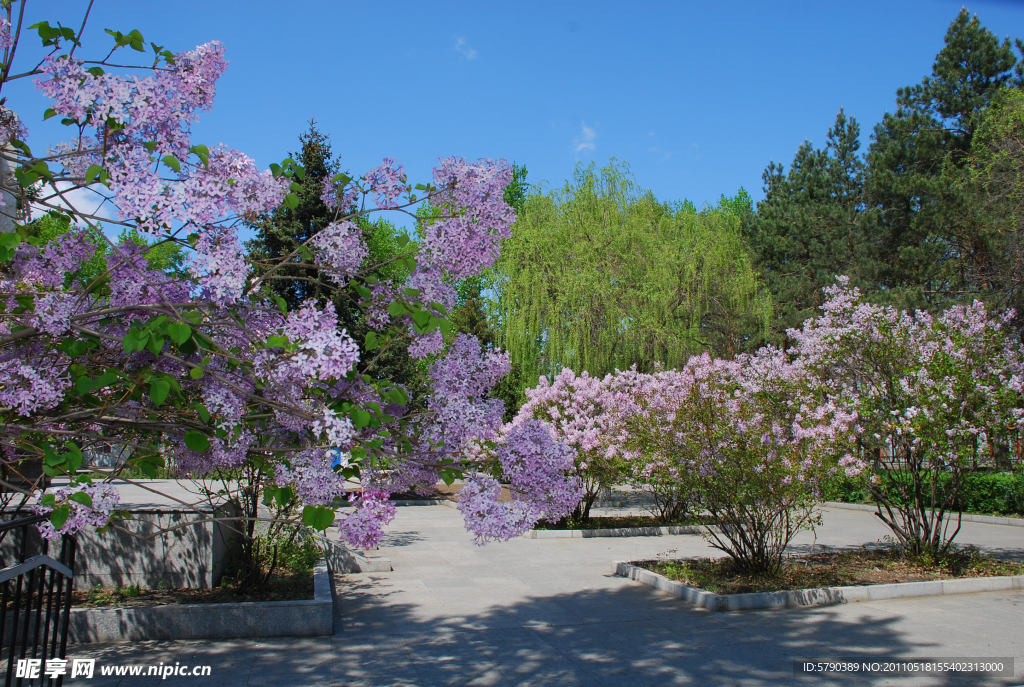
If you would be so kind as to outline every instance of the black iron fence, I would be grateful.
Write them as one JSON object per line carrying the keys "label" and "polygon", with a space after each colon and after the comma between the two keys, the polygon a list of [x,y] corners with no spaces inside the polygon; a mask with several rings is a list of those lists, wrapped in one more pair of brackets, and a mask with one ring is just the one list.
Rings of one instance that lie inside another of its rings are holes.
{"label": "black iron fence", "polygon": [[5,687],[29,685],[62,685],[66,670],[66,650],[68,638],[76,541],[73,536],[63,536],[60,542],[59,558],[50,556],[50,542],[40,537],[36,525],[49,518],[45,514],[0,523],[0,557],[3,563],[0,575],[0,636],[3,642],[0,659],[6,662]]}

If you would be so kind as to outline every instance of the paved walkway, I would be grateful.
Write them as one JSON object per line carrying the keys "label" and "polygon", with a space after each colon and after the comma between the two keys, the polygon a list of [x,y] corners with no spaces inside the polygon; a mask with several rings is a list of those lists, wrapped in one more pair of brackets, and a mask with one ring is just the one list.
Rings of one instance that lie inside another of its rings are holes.
{"label": "paved walkway", "polygon": [[[1024,591],[852,604],[814,609],[721,614],[698,610],[674,598],[609,573],[610,561],[648,557],[674,549],[679,556],[713,554],[699,536],[518,540],[476,548],[464,530],[459,512],[443,506],[401,507],[381,551],[392,557],[394,572],[339,577],[340,611],[333,638],[216,642],[206,641],[70,647],[70,657],[96,657],[101,665],[115,663],[212,665],[210,678],[169,678],[162,684],[215,685],[343,685],[374,687],[393,685],[728,685],[1010,685],[1024,683]],[[792,674],[793,657],[832,657],[845,655],[888,657],[1016,657],[1016,677],[970,682],[962,678],[805,677]],[[830,509],[815,540],[802,534],[795,546],[846,546],[877,541],[888,532],[868,512]],[[1001,555],[1019,557],[1024,550],[1024,528],[965,523],[959,539]],[[156,684],[156,678],[125,678],[120,682],[97,676],[91,684]]]}

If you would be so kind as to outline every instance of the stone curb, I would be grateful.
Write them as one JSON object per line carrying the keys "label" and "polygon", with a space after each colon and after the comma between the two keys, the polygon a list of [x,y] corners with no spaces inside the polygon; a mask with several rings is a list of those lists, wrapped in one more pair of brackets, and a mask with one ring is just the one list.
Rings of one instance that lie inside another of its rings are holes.
{"label": "stone curb", "polygon": [[[988,516],[976,514],[962,514],[962,521],[990,524],[1024,527],[1024,519],[1020,518],[1006,517]],[[872,512],[876,512],[876,507],[872,505],[847,503],[841,502],[825,502],[821,505],[825,507]]]}
{"label": "stone curb", "polygon": [[330,576],[325,562],[314,567],[314,600],[206,604],[179,604],[110,608],[72,608],[70,615],[69,642],[78,644],[156,640],[251,638],[261,637],[328,636],[333,634],[333,606]]}
{"label": "stone curb", "polygon": [[378,572],[389,572],[393,570],[390,558],[379,554],[363,553],[349,549],[341,541],[329,539],[327,541],[328,549],[325,553],[330,570],[334,573],[344,574]]}
{"label": "stone curb", "polygon": [[574,538],[617,537],[678,535],[691,534],[699,534],[703,533],[703,526],[688,526],[641,527],[625,528],[609,528],[582,530],[532,530],[522,536],[533,539]]}
{"label": "stone curb", "polygon": [[716,612],[728,611],[814,607],[864,601],[1017,590],[1024,589],[1024,576],[989,577],[859,586],[852,586],[741,594],[716,594],[669,579],[664,576],[626,562],[612,562],[612,573],[664,591],[695,605]]}

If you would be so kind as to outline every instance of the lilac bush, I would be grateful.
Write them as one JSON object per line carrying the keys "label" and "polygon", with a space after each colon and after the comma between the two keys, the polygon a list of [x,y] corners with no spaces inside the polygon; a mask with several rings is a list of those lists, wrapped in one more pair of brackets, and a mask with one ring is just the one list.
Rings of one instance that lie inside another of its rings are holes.
{"label": "lilac bush", "polygon": [[[912,553],[942,554],[949,548],[960,527],[961,516],[951,517],[962,495],[965,477],[972,472],[979,456],[999,435],[1016,434],[1024,417],[1021,393],[1024,380],[1024,351],[1003,327],[1014,315],[1013,311],[994,317],[981,302],[953,307],[937,317],[922,311],[912,313],[869,303],[842,277],[828,290],[821,316],[788,333],[795,343],[793,351],[813,374],[822,391],[857,417],[858,447],[842,461],[846,476],[862,476],[878,507],[877,516],[891,528],[896,539]],[[945,488],[937,489],[939,474],[947,475]]]}
{"label": "lilac bush", "polygon": [[623,409],[629,403],[629,395],[616,388],[615,376],[610,375],[603,379],[592,377],[585,371],[579,375],[566,368],[550,382],[542,376],[537,387],[526,390],[527,401],[510,424],[514,427],[535,421],[542,421],[554,439],[571,447],[574,455],[574,473],[583,484],[583,496],[570,516],[574,521],[581,522],[589,518],[592,506],[600,490],[613,484],[619,479],[622,466],[622,448],[626,440],[625,428],[622,423]]}
{"label": "lilac bush", "polygon": [[[31,150],[24,117],[3,109],[0,153],[15,175],[0,182],[17,203],[0,208],[17,226],[0,237],[0,406],[7,492],[25,501],[39,496],[41,481],[31,477],[31,466],[70,480],[70,487],[43,493],[35,508],[51,514],[47,536],[101,523],[117,502],[116,490],[79,473],[83,449],[104,445],[131,449],[130,465],[153,476],[169,450],[179,471],[193,477],[222,476],[226,497],[251,499],[245,512],[255,514],[260,499],[282,517],[322,530],[334,521],[334,508],[351,499],[356,509],[338,524],[342,535],[357,546],[374,546],[394,510],[385,502],[388,490],[432,485],[468,470],[512,482],[512,506],[490,491],[475,498],[477,513],[468,522],[482,539],[506,536],[509,509],[522,509],[522,524],[563,508],[578,486],[566,473],[558,443],[538,444],[536,432],[510,433],[494,455],[470,449],[496,437],[501,426],[500,402],[487,399],[487,392],[508,370],[508,357],[464,335],[452,339],[446,312],[455,305],[454,283],[492,265],[515,217],[502,195],[512,170],[504,160],[441,159],[429,184],[411,185],[401,165],[390,158],[358,178],[339,173],[324,185],[324,198],[336,212],[332,223],[257,277],[239,243],[237,225],[283,205],[294,208],[304,170],[290,159],[263,171],[238,150],[193,142],[190,126],[212,106],[218,80],[226,69],[225,48],[215,41],[179,54],[153,46],[152,62],[136,62],[127,74],[113,73],[130,60],[124,53],[147,50],[141,33],[109,31],[114,47],[104,59],[85,59],[75,31],[43,22],[11,37],[13,1],[0,25],[0,46],[6,46],[0,84],[30,77],[51,103],[44,116],[68,127],[68,140],[43,153]],[[347,289],[370,317],[373,330],[359,346],[339,324],[332,305],[307,302],[291,312],[282,300],[266,300],[261,287],[282,266],[299,260],[319,268],[338,289]],[[419,240],[399,256],[412,274],[406,283],[390,282],[370,260],[358,218],[377,211],[412,212],[426,202],[432,208]],[[367,373],[379,352],[404,342],[420,357],[430,356],[431,395],[415,408],[405,388]],[[151,267],[141,246],[110,243],[99,224],[136,231],[152,244],[174,243],[188,254],[183,276]],[[24,227],[30,213],[50,211],[70,219],[66,235],[43,245]],[[28,30],[37,32],[49,54],[37,65],[14,69],[17,41],[29,40]],[[84,277],[83,267],[94,255],[97,240],[107,244],[101,275]],[[334,465],[337,450],[348,455],[345,465]]]}

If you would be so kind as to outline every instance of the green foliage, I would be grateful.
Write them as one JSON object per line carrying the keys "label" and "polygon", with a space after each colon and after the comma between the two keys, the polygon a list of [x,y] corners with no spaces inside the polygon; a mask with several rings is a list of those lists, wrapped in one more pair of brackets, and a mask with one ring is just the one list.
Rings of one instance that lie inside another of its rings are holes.
{"label": "green foliage", "polygon": [[[28,242],[42,249],[49,243],[66,234],[70,231],[70,220],[67,215],[54,211],[50,211],[41,217],[25,225],[25,231]],[[106,257],[109,251],[109,244],[98,231],[90,230],[90,237],[95,249],[93,256],[75,274],[67,275],[66,286],[77,284],[85,287],[106,271]]]}
{"label": "green foliage", "polygon": [[979,116],[1000,91],[1011,83],[1016,61],[1008,38],[1001,42],[964,8],[948,29],[944,46],[936,57],[931,74],[919,84],[897,90],[896,113],[887,113],[875,128],[874,139],[867,156],[868,170],[865,180],[865,200],[877,222],[876,248],[883,257],[877,287],[899,306],[941,308],[953,302],[988,296],[992,288],[992,258],[995,248],[993,232],[979,212],[977,197],[962,184]]}
{"label": "green foliage", "polygon": [[499,344],[508,350],[523,381],[554,374],[566,367],[599,375],[636,365],[644,371],[657,365],[678,366],[693,353],[710,350],[723,355],[738,352],[763,333],[771,313],[770,299],[764,294],[741,243],[740,222],[733,209],[739,202],[698,212],[691,205],[662,203],[632,182],[627,166],[612,161],[608,167],[578,166],[572,179],[561,190],[543,194],[537,189],[524,200],[511,238],[504,242],[501,256],[493,272],[497,301],[494,307]]}
{"label": "green foliage", "polygon": [[[353,288],[339,289],[312,264],[300,247],[335,218],[335,211],[325,205],[321,199],[324,181],[339,173],[340,167],[333,154],[329,137],[318,130],[312,120],[308,131],[299,136],[300,150],[290,154],[304,170],[304,176],[292,186],[298,186],[292,207],[286,206],[256,220],[250,225],[255,231],[255,238],[245,244],[259,275],[264,274],[282,258],[295,253],[293,264],[280,268],[264,284],[265,296],[282,300],[287,310],[295,310],[308,299],[321,304],[332,301],[339,318],[339,324],[361,348],[363,361],[368,359],[366,342],[371,330],[358,304],[361,297]],[[376,278],[403,283],[411,272],[411,263],[401,257],[415,253],[415,244],[405,232],[386,220],[359,218],[369,256],[363,264],[371,267]],[[425,372],[407,354],[407,345],[391,345],[384,349],[375,350],[373,365],[363,371],[378,379],[388,379],[409,389],[418,399]]]}
{"label": "green foliage", "polygon": [[[964,476],[960,493],[955,500],[955,512],[1024,516],[1024,475],[1013,473],[979,473]],[[841,476],[829,479],[823,487],[823,500],[853,503],[866,503],[871,501],[871,493],[864,479]],[[897,472],[880,476],[883,481],[880,488],[895,505],[906,505],[902,493],[906,492],[890,482],[896,481],[909,483],[910,475]],[[939,474],[936,479],[936,502],[944,501],[952,487],[952,474]]]}
{"label": "green foliage", "polygon": [[787,174],[781,164],[770,163],[763,174],[766,198],[758,204],[756,213],[742,212],[744,238],[754,257],[756,268],[770,291],[774,307],[770,339],[777,343],[783,339],[787,329],[800,326],[806,319],[816,316],[823,299],[823,288],[833,283],[836,275],[849,275],[855,285],[870,283],[875,271],[872,239],[862,219],[864,164],[859,156],[859,124],[840,110],[823,149],[815,149],[808,140],[799,148]]}

